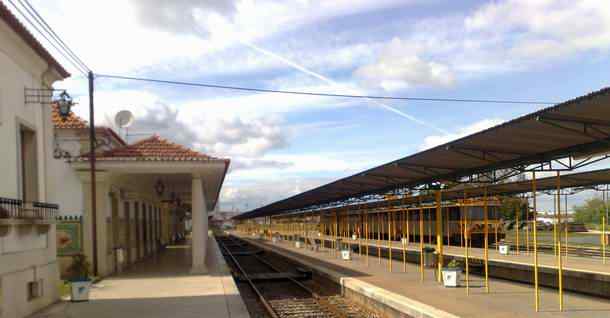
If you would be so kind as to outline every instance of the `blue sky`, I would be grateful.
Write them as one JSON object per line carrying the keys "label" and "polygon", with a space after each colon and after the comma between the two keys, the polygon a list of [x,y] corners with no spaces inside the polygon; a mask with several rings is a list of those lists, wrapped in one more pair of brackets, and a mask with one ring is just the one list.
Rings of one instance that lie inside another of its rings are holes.
{"label": "blue sky", "polygon": [[[429,97],[443,97],[563,101],[609,85],[610,5],[605,1],[537,1],[515,0],[493,1],[363,1],[249,1],[245,0],[182,1],[142,0],[91,2],[62,0],[54,1],[32,1],[45,18],[95,72],[251,87],[337,93]],[[233,166],[222,193],[223,208],[251,209],[347,175],[407,155],[539,109],[542,105],[522,105],[386,101],[387,105],[416,118],[416,122],[369,101],[334,98],[294,96],[189,88],[97,79],[97,116],[110,125],[115,112],[126,108],[137,114],[133,133],[155,133],[213,155],[232,158]],[[83,105],[87,103],[84,78],[76,76],[58,86],[67,87]],[[86,107],[78,107],[75,112],[87,117]]]}

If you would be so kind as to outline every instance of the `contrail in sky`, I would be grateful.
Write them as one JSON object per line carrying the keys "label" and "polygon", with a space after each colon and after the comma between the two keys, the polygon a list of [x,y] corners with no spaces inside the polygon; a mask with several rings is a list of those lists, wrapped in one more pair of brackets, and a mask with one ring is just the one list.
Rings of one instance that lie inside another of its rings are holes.
{"label": "contrail in sky", "polygon": [[[262,54],[275,58],[292,67],[304,73],[319,79],[331,85],[343,88],[353,92],[353,89],[343,86],[329,78],[308,69],[282,56],[253,44],[241,39],[238,40],[246,46]],[[377,100],[367,99],[382,108],[424,126],[428,127],[444,134],[449,134],[449,132],[401,111]]]}

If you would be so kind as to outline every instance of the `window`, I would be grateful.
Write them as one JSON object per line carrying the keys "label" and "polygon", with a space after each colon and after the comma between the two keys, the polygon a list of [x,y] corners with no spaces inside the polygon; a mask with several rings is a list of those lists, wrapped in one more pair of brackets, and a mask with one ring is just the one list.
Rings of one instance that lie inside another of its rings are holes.
{"label": "window", "polygon": [[21,196],[24,201],[38,201],[38,169],[37,150],[36,135],[35,131],[26,127],[21,125],[19,129],[19,158],[20,172]]}
{"label": "window", "polygon": [[40,279],[39,280],[31,281],[27,283],[27,299],[30,301],[43,296],[43,281],[44,280]]}

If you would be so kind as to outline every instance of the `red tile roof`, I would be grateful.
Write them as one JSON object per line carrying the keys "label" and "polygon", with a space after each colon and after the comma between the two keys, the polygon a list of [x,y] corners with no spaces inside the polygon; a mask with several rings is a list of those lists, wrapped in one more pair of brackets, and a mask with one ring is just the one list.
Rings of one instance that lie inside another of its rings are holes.
{"label": "red tile roof", "polygon": [[63,78],[70,77],[70,73],[58,62],[26,28],[1,0],[0,2],[0,20],[4,21],[14,32],[44,60],[55,68]]}
{"label": "red tile roof", "polygon": [[[113,149],[100,154],[96,155],[96,160],[128,160],[151,161],[197,161],[224,160],[228,162],[228,159],[221,159],[212,157],[193,150],[178,144],[166,140],[155,134],[155,135],[127,146]],[[83,156],[82,159],[87,160],[87,156]]]}
{"label": "red tile roof", "polygon": [[[56,104],[52,104],[52,122],[55,129],[88,129],[89,126],[87,121],[71,112],[67,118],[64,121],[59,114],[59,109]],[[96,126],[96,134],[103,134],[108,135],[116,140],[120,144],[126,146],[126,142],[112,129],[107,127],[100,126]]]}
{"label": "red tile roof", "polygon": [[83,129],[88,128],[88,124],[85,120],[71,112],[65,120],[60,117],[59,112],[59,108],[57,104],[52,104],[52,120],[53,124],[56,129]]}

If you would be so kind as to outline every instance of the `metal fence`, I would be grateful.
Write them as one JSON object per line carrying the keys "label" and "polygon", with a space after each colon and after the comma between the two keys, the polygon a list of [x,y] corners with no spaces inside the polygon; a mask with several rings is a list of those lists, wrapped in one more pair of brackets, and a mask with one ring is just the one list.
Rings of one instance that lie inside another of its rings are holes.
{"label": "metal fence", "polygon": [[58,214],[59,205],[37,201],[27,202],[19,199],[5,198],[0,197],[0,218],[9,219],[13,219],[54,220]]}

